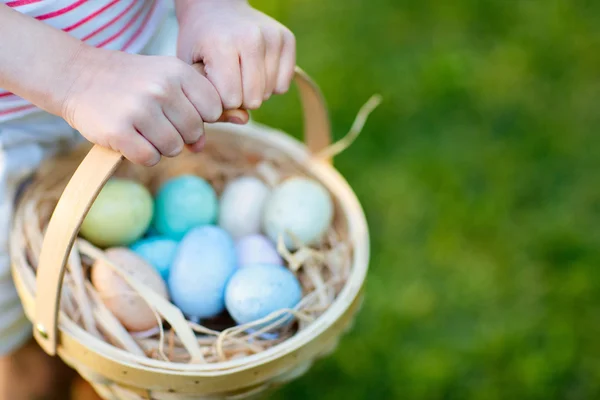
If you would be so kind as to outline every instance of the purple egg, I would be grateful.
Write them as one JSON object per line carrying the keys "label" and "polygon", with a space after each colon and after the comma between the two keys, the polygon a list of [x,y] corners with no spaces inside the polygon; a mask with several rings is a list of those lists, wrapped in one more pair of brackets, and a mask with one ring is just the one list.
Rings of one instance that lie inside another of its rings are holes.
{"label": "purple egg", "polygon": [[278,253],[274,244],[265,236],[258,234],[253,234],[240,238],[236,243],[236,251],[238,259],[238,265],[241,267],[252,264],[260,264],[285,265],[281,257]]}

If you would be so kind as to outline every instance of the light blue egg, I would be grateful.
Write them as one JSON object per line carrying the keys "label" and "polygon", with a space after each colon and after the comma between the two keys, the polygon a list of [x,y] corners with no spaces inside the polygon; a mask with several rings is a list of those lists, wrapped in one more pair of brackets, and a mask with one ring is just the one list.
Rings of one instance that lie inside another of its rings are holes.
{"label": "light blue egg", "polygon": [[226,284],[237,268],[237,263],[234,242],[227,232],[217,226],[204,226],[190,230],[180,243],[169,275],[168,286],[173,303],[181,309],[183,313],[190,317],[207,318],[213,317],[225,310],[225,292]]}
{"label": "light blue egg", "polygon": [[189,175],[184,175],[168,181],[160,188],[156,196],[153,225],[160,234],[179,240],[192,228],[214,223],[217,219],[218,201],[215,191],[209,183],[200,177]]}
{"label": "light blue egg", "polygon": [[143,239],[135,243],[131,247],[131,249],[154,267],[164,280],[168,280],[169,271],[175,256],[178,244],[177,241],[164,237],[156,236]]}
{"label": "light blue egg", "polygon": [[254,264],[239,269],[231,278],[227,286],[225,297],[226,307],[233,319],[239,324],[244,324],[264,318],[276,311],[283,309],[292,309],[299,303],[302,297],[301,285],[293,273],[283,266],[268,264]]}

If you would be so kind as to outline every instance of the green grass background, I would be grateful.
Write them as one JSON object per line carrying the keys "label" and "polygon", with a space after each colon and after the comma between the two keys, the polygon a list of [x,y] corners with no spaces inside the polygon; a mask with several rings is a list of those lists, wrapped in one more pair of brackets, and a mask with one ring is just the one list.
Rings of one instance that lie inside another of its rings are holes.
{"label": "green grass background", "polygon": [[[269,397],[273,400],[318,399],[600,399],[600,1],[458,0],[447,1],[351,0],[255,0],[254,5],[285,23],[298,37],[298,62],[320,85],[328,101],[336,139],[343,136],[361,105],[374,93],[382,93],[385,102],[372,115],[357,142],[336,159],[336,166],[351,184],[363,204],[371,229],[372,255],[365,305],[352,332],[345,337],[334,355],[317,363],[307,375]],[[297,134],[302,127],[296,91],[271,100],[255,115],[255,119]]]}

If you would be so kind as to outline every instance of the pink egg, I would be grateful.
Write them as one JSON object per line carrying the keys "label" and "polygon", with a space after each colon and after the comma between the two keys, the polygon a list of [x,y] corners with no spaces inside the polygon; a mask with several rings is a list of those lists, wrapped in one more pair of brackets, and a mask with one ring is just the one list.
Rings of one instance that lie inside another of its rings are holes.
{"label": "pink egg", "polygon": [[258,234],[253,234],[240,238],[236,243],[236,250],[238,259],[238,263],[240,267],[253,264],[263,264],[284,265],[282,258],[278,253],[274,244],[269,239],[262,235]]}
{"label": "pink egg", "polygon": [[[158,327],[159,323],[154,310],[148,304],[117,272],[102,259],[98,259],[94,262],[91,273],[91,281],[105,305],[129,332],[143,332]],[[133,278],[156,292],[160,297],[168,298],[167,287],[158,272],[142,258],[132,251],[126,248],[115,247],[106,250],[105,254],[110,261],[119,267]]]}

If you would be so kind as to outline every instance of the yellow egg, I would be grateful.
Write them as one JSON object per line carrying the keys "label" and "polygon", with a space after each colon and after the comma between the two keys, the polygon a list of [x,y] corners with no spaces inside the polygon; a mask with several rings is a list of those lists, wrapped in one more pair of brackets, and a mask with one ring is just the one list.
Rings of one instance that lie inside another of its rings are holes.
{"label": "yellow egg", "polygon": [[[91,279],[93,284],[106,306],[123,325],[127,330],[135,332],[144,331],[158,326],[158,321],[155,314],[143,298],[136,293],[104,260],[97,260],[92,267]],[[117,247],[108,249],[105,253],[110,260],[135,279],[144,284],[166,299],[168,297],[166,285],[154,268],[132,251],[126,248]]]}
{"label": "yellow egg", "polygon": [[126,179],[111,178],[105,185],[94,202],[82,224],[80,234],[89,241],[100,247],[106,247],[127,246],[141,238],[150,225],[153,215],[153,199],[148,189],[138,182]]}

